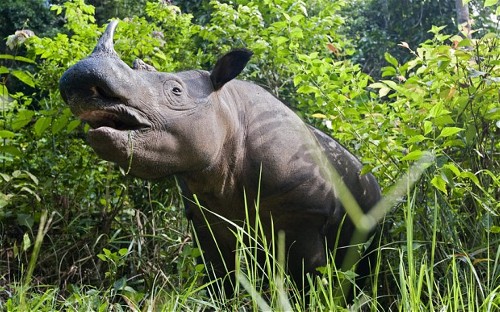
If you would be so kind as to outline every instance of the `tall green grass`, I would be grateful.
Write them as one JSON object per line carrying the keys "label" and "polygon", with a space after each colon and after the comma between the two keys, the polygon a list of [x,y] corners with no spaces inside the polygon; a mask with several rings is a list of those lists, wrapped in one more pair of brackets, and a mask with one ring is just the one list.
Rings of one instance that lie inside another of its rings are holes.
{"label": "tall green grass", "polygon": [[[436,195],[435,199],[429,241],[416,240],[413,235],[416,230],[415,215],[418,210],[418,192],[408,188],[406,200],[394,209],[403,209],[406,230],[405,241],[382,244],[377,249],[377,263],[365,288],[355,290],[354,301],[347,304],[338,287],[343,283],[354,283],[355,277],[352,271],[340,272],[330,257],[322,276],[308,279],[310,290],[306,295],[302,293],[284,272],[285,262],[284,238],[280,232],[270,240],[265,239],[259,218],[253,218],[247,214],[247,222],[242,225],[233,224],[235,229],[234,234],[238,242],[236,256],[239,260],[236,268],[237,294],[234,298],[224,298],[220,282],[202,282],[203,273],[189,280],[182,289],[173,289],[160,277],[168,272],[158,272],[158,282],[140,293],[132,289],[118,293],[112,288],[96,288],[88,286],[73,287],[63,292],[55,285],[36,285],[32,278],[44,236],[50,225],[46,213],[42,217],[27,270],[23,274],[23,279],[8,286],[8,296],[3,295],[0,301],[0,309],[8,311],[197,311],[209,308],[224,311],[340,311],[347,309],[354,311],[497,311],[500,307],[500,247],[497,241],[487,241],[483,251],[487,258],[476,258],[459,250],[449,249],[446,243],[437,239],[440,226],[438,219],[441,207]],[[260,267],[255,260],[260,250],[266,250],[264,265]],[[390,280],[392,292],[387,296],[387,290],[380,287],[382,280]],[[247,209],[247,213],[258,212],[258,204],[252,209]],[[6,294],[7,286],[1,286],[2,293]],[[444,253],[445,257],[437,257]]]}

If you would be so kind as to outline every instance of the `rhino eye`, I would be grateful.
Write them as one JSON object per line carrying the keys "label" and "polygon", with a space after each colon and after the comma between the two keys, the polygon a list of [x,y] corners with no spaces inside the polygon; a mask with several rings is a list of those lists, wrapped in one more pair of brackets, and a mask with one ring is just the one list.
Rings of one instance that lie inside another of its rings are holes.
{"label": "rhino eye", "polygon": [[182,90],[178,87],[173,87],[172,89],[172,93],[175,95],[180,96],[182,94]]}

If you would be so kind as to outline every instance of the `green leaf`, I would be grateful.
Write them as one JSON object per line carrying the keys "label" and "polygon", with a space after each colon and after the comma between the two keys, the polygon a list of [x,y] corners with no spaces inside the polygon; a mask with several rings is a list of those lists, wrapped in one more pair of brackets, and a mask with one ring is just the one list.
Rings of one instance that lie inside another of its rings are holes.
{"label": "green leaf", "polygon": [[382,80],[383,84],[384,83],[389,87],[394,90],[395,90],[399,87],[397,85],[394,81],[388,80]]}
{"label": "green leaf", "polygon": [[434,125],[438,126],[442,126],[451,124],[455,124],[455,122],[452,118],[450,114],[447,114],[436,117],[434,120]]}
{"label": "green leaf", "polygon": [[7,130],[0,130],[0,138],[6,139],[13,138],[15,135],[15,133]]}
{"label": "green leaf", "polygon": [[13,55],[7,54],[0,54],[0,59],[3,59],[14,60],[15,57]]}
{"label": "green leaf", "polygon": [[425,136],[418,134],[420,135],[416,135],[411,137],[407,140],[407,144],[411,144],[421,142],[427,139]]}
{"label": "green leaf", "polygon": [[52,124],[52,134],[56,134],[60,132],[68,123],[68,116],[63,115],[62,117],[56,118]]}
{"label": "green leaf", "polygon": [[381,69],[382,73],[382,77],[395,76],[397,73],[396,69],[394,67],[390,66],[386,66]]}
{"label": "green leaf", "polygon": [[0,193],[0,208],[2,208],[8,205],[12,196],[13,195],[9,194],[7,195],[1,192]]}
{"label": "green leaf", "polygon": [[198,272],[203,272],[203,271],[205,268],[204,264],[197,264],[195,267],[195,271]]}
{"label": "green leaf", "polygon": [[0,84],[0,99],[1,99],[5,102],[7,102],[9,94],[8,95],[8,90],[6,86],[2,84]]}
{"label": "green leaf", "polygon": [[464,171],[460,173],[460,177],[464,178],[468,178],[469,179],[476,185],[480,187],[481,186],[479,180],[476,175],[475,176],[472,172],[466,171]]}
{"label": "green leaf", "polygon": [[401,158],[402,161],[411,160],[417,160],[421,158],[424,152],[420,150],[416,150],[409,153],[405,156]]}
{"label": "green leaf", "polygon": [[[31,241],[29,237],[28,233],[26,233],[23,235],[22,250],[25,251],[31,246]],[[19,215],[21,215],[20,213],[18,216],[19,219]]]}
{"label": "green leaf", "polygon": [[321,113],[314,113],[316,114],[312,114],[311,117],[321,119],[326,119],[327,117],[327,116]]}
{"label": "green leaf", "polygon": [[0,172],[0,177],[6,182],[12,181],[11,180],[11,176],[7,174],[3,173]]}
{"label": "green leaf", "polygon": [[28,171],[24,171],[25,174],[37,185],[39,184],[39,180],[38,179],[35,175]]}
{"label": "green leaf", "polygon": [[35,83],[31,75],[27,72],[19,70],[14,70],[11,72],[13,76],[20,80],[22,82],[33,88],[35,85]]}
{"label": "green leaf", "polygon": [[0,153],[5,153],[10,154],[14,156],[21,157],[23,154],[20,149],[14,146],[10,145],[3,145],[1,146],[0,147]]}
{"label": "green leaf", "polygon": [[387,95],[391,90],[387,85],[381,82],[377,82],[369,85],[368,87],[376,89],[379,89],[379,97],[383,97]]}
{"label": "green leaf", "polygon": [[81,121],[79,120],[72,120],[67,126],[66,130],[68,131],[66,132],[70,132],[72,131],[81,124]]}
{"label": "green leaf", "polygon": [[310,93],[319,94],[320,92],[318,88],[314,86],[308,85],[303,85],[297,89],[297,93],[308,94]]}
{"label": "green leaf", "polygon": [[446,183],[442,177],[440,176],[433,176],[435,177],[431,180],[431,184],[436,188],[442,192],[447,195]]}
{"label": "green leaf", "polygon": [[457,46],[458,47],[468,47],[472,46],[472,40],[467,38],[466,38],[462,40],[461,40]]}
{"label": "green leaf", "polygon": [[295,39],[300,39],[304,38],[303,32],[301,28],[295,27],[297,28],[293,28],[290,32],[290,38]]}
{"label": "green leaf", "polygon": [[437,34],[442,30],[447,27],[445,26],[433,26],[432,25],[431,30],[427,31],[431,33]]}
{"label": "green leaf", "polygon": [[369,173],[371,173],[373,169],[373,166],[371,165],[364,165],[361,170],[360,173],[362,175]]}
{"label": "green leaf", "polygon": [[1,54],[0,57],[0,59],[6,59],[11,60],[20,61],[33,64],[37,63],[33,60],[22,56],[16,56],[8,54]]}
{"label": "green leaf", "polygon": [[442,102],[439,102],[433,106],[429,111],[429,117],[434,117],[434,118],[445,115],[450,114],[450,111],[446,110],[444,107]]}
{"label": "green leaf", "polygon": [[278,46],[280,46],[290,40],[286,37],[282,36],[277,36],[279,37],[275,37],[271,38],[274,39],[276,43],[274,43]]}
{"label": "green leaf", "polygon": [[34,115],[34,112],[30,110],[20,110],[17,114],[16,118],[12,121],[11,126],[12,130],[18,130],[22,128],[28,124],[32,119]]}
{"label": "green leaf", "polygon": [[443,128],[439,136],[437,137],[448,137],[453,135],[459,132],[464,130],[464,129],[456,127],[447,127]]}
{"label": "green leaf", "polygon": [[114,282],[113,287],[116,290],[122,290],[126,285],[126,277],[123,277]]}
{"label": "green leaf", "polygon": [[190,254],[193,258],[199,257],[203,254],[202,253],[201,249],[197,248],[192,248]]}
{"label": "green leaf", "polygon": [[385,52],[384,55],[385,60],[392,65],[397,68],[398,66],[398,62],[396,58],[395,58],[387,52]]}
{"label": "green leaf", "polygon": [[484,7],[487,7],[495,5],[500,0],[485,0]]}
{"label": "green leaf", "polygon": [[500,120],[500,107],[496,107],[491,109],[485,113],[484,118],[488,120]]}
{"label": "green leaf", "polygon": [[37,193],[33,190],[25,186],[24,186],[22,187],[21,187],[20,191],[21,191],[31,194],[39,203],[41,200],[41,199]]}
{"label": "green leaf", "polygon": [[303,18],[304,20],[304,15],[298,14],[291,17],[292,22],[297,23],[299,23]]}
{"label": "green leaf", "polygon": [[52,118],[50,117],[40,117],[36,122],[34,128],[35,133],[37,136],[41,136],[46,129],[50,126],[52,122]]}
{"label": "green leaf", "polygon": [[384,88],[379,89],[379,96],[382,97],[386,96],[391,90],[390,88],[386,87]]}
{"label": "green leaf", "polygon": [[26,63],[35,64],[37,63],[33,60],[26,57],[20,56],[16,56],[15,55],[14,60],[19,61],[25,62]]}
{"label": "green leaf", "polygon": [[451,139],[453,140],[448,140],[443,143],[442,146],[443,147],[464,147],[466,146],[462,139]]}
{"label": "green leaf", "polygon": [[375,82],[377,83],[373,83],[368,86],[368,87],[376,89],[382,88],[386,87],[386,85],[380,82]]}
{"label": "green leaf", "polygon": [[460,170],[452,163],[450,163],[445,165],[444,164],[443,168],[446,168],[453,172],[455,176],[460,176]]}
{"label": "green leaf", "polygon": [[424,131],[424,135],[425,135],[429,134],[432,130],[432,127],[433,125],[431,121],[424,121],[424,127],[423,125]]}

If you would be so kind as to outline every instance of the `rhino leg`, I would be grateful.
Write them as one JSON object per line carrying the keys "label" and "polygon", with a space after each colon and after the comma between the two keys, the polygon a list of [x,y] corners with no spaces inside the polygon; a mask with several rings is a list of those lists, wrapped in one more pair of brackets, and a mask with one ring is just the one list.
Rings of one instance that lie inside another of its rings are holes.
{"label": "rhino leg", "polygon": [[199,246],[203,253],[203,258],[199,258],[198,262],[205,265],[207,276],[205,282],[212,281],[218,279],[222,279],[222,286],[225,292],[225,296],[229,298],[233,296],[235,284],[235,256],[234,249],[236,245],[233,233],[226,228],[218,227],[216,223],[212,222],[207,224],[205,220],[199,220],[195,217],[192,221],[194,234],[196,238],[195,242],[195,246]]}
{"label": "rhino leg", "polygon": [[298,285],[299,288],[307,289],[308,287],[305,275],[310,274],[314,275],[318,274],[317,268],[326,265],[326,256],[327,248],[325,245],[325,237],[322,232],[322,228],[324,224],[324,218],[315,216],[292,215],[280,218],[274,223],[279,232],[282,228],[285,233],[285,241],[287,260],[287,270]]}

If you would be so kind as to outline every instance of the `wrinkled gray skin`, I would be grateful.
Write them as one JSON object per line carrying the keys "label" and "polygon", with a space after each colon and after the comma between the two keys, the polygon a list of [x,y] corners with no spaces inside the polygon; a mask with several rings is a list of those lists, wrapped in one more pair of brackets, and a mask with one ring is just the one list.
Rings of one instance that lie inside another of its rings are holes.
{"label": "wrinkled gray skin", "polygon": [[[229,224],[220,217],[203,211],[192,203],[193,193],[208,210],[240,225],[245,218],[244,191],[251,214],[255,214],[255,202],[260,180],[260,218],[267,236],[271,237],[271,215],[274,228],[285,232],[288,270],[300,285],[304,273],[315,273],[318,266],[325,265],[326,251],[336,249],[336,261],[340,267],[346,248],[340,248],[350,244],[354,228],[350,219],[344,219],[345,213],[329,173],[332,167],[336,169],[362,209],[367,212],[380,198],[379,186],[371,174],[360,175],[361,163],[341,145],[317,129],[307,125],[293,112],[267,91],[252,83],[233,79],[243,70],[252,53],[246,50],[236,50],[221,57],[211,72],[196,70],[174,73],[160,73],[138,59],[131,68],[121,61],[113,48],[113,34],[117,23],[112,21],[92,54],[66,71],[60,81],[60,92],[74,114],[91,126],[88,136],[89,143],[100,157],[118,164],[138,177],[155,181],[176,174],[186,197],[186,214],[193,224],[206,260],[210,262],[219,277],[233,270],[236,243]],[[222,254],[222,261],[204,217],[210,225]]]}

